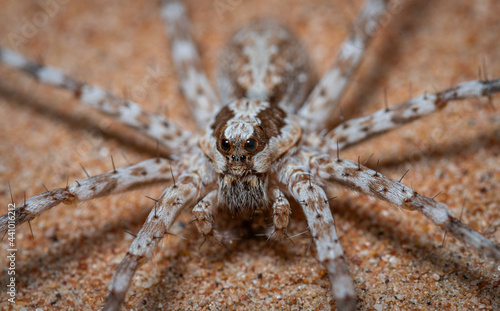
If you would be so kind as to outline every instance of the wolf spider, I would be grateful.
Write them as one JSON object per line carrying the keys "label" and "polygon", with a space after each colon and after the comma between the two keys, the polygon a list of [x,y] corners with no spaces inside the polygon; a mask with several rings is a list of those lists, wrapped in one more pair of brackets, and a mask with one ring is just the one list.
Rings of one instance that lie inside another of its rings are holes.
{"label": "wolf spider", "polygon": [[[319,129],[331,128],[331,124],[327,124],[328,120],[323,116],[332,114],[333,120],[336,113],[339,118],[345,118],[343,114],[347,112],[352,115],[353,111],[344,111],[339,113],[340,109],[335,110],[333,109],[328,113],[324,111],[325,107],[319,110],[321,113],[309,118],[309,122],[303,122],[299,124],[304,130],[304,134],[300,136],[293,136],[297,138],[291,139],[291,142],[283,147],[285,151],[274,151],[270,153],[272,158],[271,161],[274,165],[279,164],[286,167],[288,169],[283,169],[272,173],[277,175],[270,177],[275,177],[281,174],[286,176],[278,176],[285,185],[290,177],[298,172],[296,181],[295,182],[296,187],[285,188],[286,197],[280,194],[274,196],[274,198],[279,197],[281,209],[275,209],[279,219],[274,221],[274,229],[263,231],[267,238],[276,239],[282,239],[285,243],[291,238],[286,229],[286,225],[288,220],[287,211],[287,200],[293,202],[294,198],[305,210],[305,216],[307,219],[311,232],[312,237],[316,240],[317,245],[316,254],[325,262],[325,258],[329,258],[330,264],[323,267],[327,270],[321,270],[318,277],[314,278],[316,286],[315,290],[321,290],[318,286],[322,282],[326,284],[323,274],[330,277],[334,285],[334,288],[340,284],[340,287],[344,288],[344,291],[338,290],[333,290],[333,295],[337,300],[337,305],[340,305],[341,309],[354,309],[356,301],[355,296],[361,294],[360,291],[370,290],[370,286],[374,286],[368,282],[358,279],[356,279],[356,283],[361,285],[360,289],[359,288],[355,294],[352,283],[349,279],[349,276],[343,259],[334,259],[337,258],[343,258],[341,248],[340,250],[339,242],[334,235],[333,219],[331,217],[329,204],[334,206],[336,201],[341,205],[349,206],[351,203],[342,200],[332,201],[330,196],[326,196],[322,189],[323,184],[318,177],[325,177],[333,182],[347,186],[354,189],[358,188],[364,183],[368,182],[372,186],[367,188],[364,190],[367,194],[372,195],[381,199],[391,201],[405,208],[420,208],[424,204],[435,207],[435,209],[428,209],[427,216],[438,222],[443,222],[441,225],[446,227],[449,232],[459,236],[463,233],[466,234],[474,234],[468,227],[464,227],[458,219],[454,218],[449,218],[449,214],[443,205],[437,203],[433,200],[416,194],[409,188],[404,186],[398,182],[387,179],[382,176],[381,170],[384,169],[384,174],[386,173],[385,168],[392,165],[391,161],[385,160],[383,156],[381,166],[378,165],[376,161],[372,160],[366,164],[373,169],[369,169],[362,164],[372,151],[375,152],[381,152],[377,150],[371,150],[367,154],[364,150],[361,159],[356,156],[350,157],[356,160],[350,161],[341,158],[349,158],[349,150],[345,152],[342,150],[340,154],[337,151],[337,143],[340,148],[346,147],[348,143],[352,142],[353,144],[361,141],[364,137],[355,136],[358,134],[366,135],[366,133],[370,133],[370,127],[373,122],[364,122],[369,127],[362,126],[358,127],[350,126],[348,128],[356,128],[355,132],[342,135],[330,135],[328,140],[329,141],[320,141],[317,135],[308,134],[308,130],[313,133]],[[100,195],[109,194],[114,191],[125,190],[126,189],[120,188],[121,183],[115,183],[111,176],[115,175],[117,176],[125,173],[128,177],[122,180],[125,188],[135,188],[139,183],[143,184],[162,181],[171,181],[171,186],[166,189],[174,192],[179,191],[186,191],[196,189],[196,192],[198,192],[198,187],[194,187],[185,186],[195,182],[197,185],[201,182],[203,186],[207,186],[206,190],[201,190],[191,200],[193,204],[197,201],[200,201],[204,193],[211,193],[214,188],[209,185],[216,182],[212,182],[211,178],[207,178],[201,181],[195,178],[189,179],[183,178],[182,174],[186,172],[192,172],[194,166],[196,169],[197,161],[198,161],[200,165],[206,166],[208,171],[212,170],[211,164],[204,164],[201,162],[205,162],[205,158],[198,153],[196,157],[188,158],[184,158],[184,162],[178,163],[175,165],[171,165],[170,161],[155,158],[149,161],[142,162],[139,166],[142,169],[137,169],[137,165],[135,168],[122,170],[118,169],[116,173],[114,168],[109,173],[103,174],[98,183],[95,179],[79,180],[66,188],[57,189],[35,197],[26,201],[22,208],[20,206],[19,214],[25,217],[23,219],[19,219],[19,222],[32,219],[31,215],[24,212],[24,211],[33,207],[36,208],[43,207],[43,204],[41,205],[35,202],[36,198],[44,197],[51,201],[56,196],[60,196],[56,199],[60,201],[65,201],[70,204],[74,199],[71,192],[78,188],[83,187],[83,188],[88,187],[86,193],[93,197],[97,193]],[[196,152],[191,148],[183,148],[190,145],[188,144],[194,140],[187,135],[182,136],[183,130],[177,129],[175,130],[171,129],[175,126],[166,126],[163,130],[167,132],[167,134],[173,134],[167,139],[165,139],[164,132],[160,133],[163,135],[158,136],[158,132],[151,130],[159,127],[151,126],[144,126],[144,120],[152,119],[141,114],[139,118],[135,118],[134,120],[123,118],[123,113],[121,116],[108,110],[107,109],[108,114],[110,112],[123,122],[124,121],[130,125],[134,125],[138,130],[147,134],[158,140],[162,147],[167,148],[164,152],[162,148],[162,154],[168,154],[175,158],[175,153],[183,155],[188,152]],[[121,272],[135,270],[136,266],[136,261],[132,255],[127,255],[128,261],[126,259],[119,267],[112,281],[112,294],[108,300],[109,305],[108,306],[112,308],[117,308],[124,297],[126,292],[123,288],[119,288],[120,282],[116,275],[125,275],[130,278],[132,277],[133,273],[128,272],[121,274]],[[143,247],[148,248],[147,255],[146,257],[151,257],[152,253],[152,246],[156,245],[160,241],[164,234],[171,233],[170,228],[163,228],[149,237],[151,239],[147,241],[141,240],[145,230],[138,234],[138,238],[131,248],[136,250]],[[252,301],[252,295],[256,295],[249,290],[242,295],[238,295],[238,290],[242,290],[235,287],[229,287],[226,293],[229,291],[228,297],[225,302],[229,305],[229,301],[232,301],[233,305],[244,305],[251,304],[255,307],[255,301]],[[200,221],[200,217],[203,219],[211,219],[202,213],[206,211],[201,203],[199,211],[202,215],[197,215],[198,221],[194,222],[205,235],[209,239],[215,242],[228,243],[230,242],[221,241],[225,236],[211,230],[210,226],[206,227],[206,222]],[[498,246],[489,242],[483,238],[477,237],[478,241],[472,240],[465,241],[475,246],[480,249],[480,253],[488,255],[494,258],[498,261]],[[352,260],[351,265],[359,265],[362,260],[360,258],[370,258],[371,255],[373,260],[378,257],[373,255],[367,250],[371,247],[365,248],[362,252],[357,249],[351,249],[349,246],[347,258]],[[359,206],[355,207],[360,210],[358,211],[345,212],[339,207],[332,206],[335,212],[338,212],[346,218],[350,218],[368,214],[373,217],[380,217],[380,216]],[[151,225],[151,220],[163,218],[167,213],[162,204],[155,204],[155,206],[151,211],[148,219],[147,224]],[[199,100],[199,96],[207,96],[207,89],[195,92],[187,97],[191,96],[191,104],[195,107],[205,100]],[[80,97],[91,94],[96,98],[96,93],[90,93],[87,91],[82,91],[81,85],[73,85],[68,88],[73,88],[74,94]],[[208,113],[203,113],[203,107],[199,107],[193,110],[200,123],[206,122],[207,120]],[[387,262],[396,266],[398,261],[406,261],[406,259],[398,259],[397,253],[391,252],[390,251],[391,257],[387,258]],[[250,205],[255,205],[256,208],[261,203],[266,203],[268,200],[254,202],[259,198],[268,194],[267,191],[265,193],[261,193],[253,196],[258,198],[247,203]],[[21,66],[23,70],[27,70],[30,74],[40,74],[40,69],[35,66]],[[498,91],[498,80],[493,80],[486,83],[488,85],[491,92]],[[432,146],[424,149],[429,149],[428,153],[444,154],[446,155],[440,147]],[[296,144],[298,139],[300,141],[301,147],[305,146],[309,148],[303,148],[299,151],[289,150],[290,146]],[[444,276],[442,273],[435,273],[431,274],[426,272],[422,276],[433,277],[436,281]],[[420,279],[422,273],[413,271],[408,276],[412,281]],[[315,157],[313,149],[321,149],[321,151],[330,155],[327,157]],[[396,306],[400,301],[404,301],[406,297],[396,293],[393,302]],[[293,299],[287,301],[293,305],[291,306],[302,304],[300,294],[299,297],[295,297],[295,303]],[[249,211],[236,211],[232,214],[243,217],[248,217]],[[370,304],[366,303],[365,299],[359,298],[359,305],[374,306],[377,308],[377,302]],[[483,67],[481,70],[482,73],[479,78],[481,80],[486,80],[485,76],[487,71],[492,72],[491,67],[487,70]],[[125,108],[129,108],[127,115],[134,112],[135,106],[134,106],[129,103],[125,104]],[[392,233],[390,226],[382,227],[382,229],[378,229],[383,232],[382,237],[384,234]],[[413,161],[418,162],[422,159],[416,159],[413,157],[411,151],[409,151],[407,157],[409,162]],[[269,196],[272,197],[273,195],[272,191],[275,184],[268,187],[263,182],[263,189],[269,189]],[[187,205],[188,202],[183,202],[174,200],[170,203],[175,206]],[[149,169],[152,168],[154,172],[158,172],[158,174],[143,174],[143,168]],[[43,76],[46,78],[42,78],[42,82],[46,82],[52,78],[58,80],[51,74]],[[306,283],[307,277],[302,277],[295,280],[295,283]],[[311,205],[315,209],[319,206],[326,208],[319,209],[320,214],[311,212]],[[342,63],[341,69],[349,71],[351,64],[349,64]],[[205,154],[209,154],[210,158],[210,151],[207,151],[210,147],[215,145],[212,143],[204,147]],[[218,137],[217,143],[220,148],[223,149],[222,140],[225,137]],[[237,210],[238,202],[227,202],[232,208]],[[313,115],[304,110],[303,109],[302,117],[307,118]],[[487,222],[487,226],[483,226],[482,229],[487,229],[485,233],[491,233],[491,227]],[[397,244],[400,243],[404,244],[408,242],[403,238],[397,238]],[[486,282],[487,284],[483,284],[479,282],[483,286],[480,288],[488,288],[488,283],[489,284],[495,284],[495,280],[491,282]],[[270,143],[265,140],[258,140],[258,146]],[[449,269],[445,264],[436,264],[442,270]],[[425,164],[423,167],[413,163],[409,164],[417,166],[421,169],[418,171],[426,171]],[[345,230],[349,230],[342,224],[336,224],[344,229],[345,235],[352,234],[349,232],[345,232]],[[395,247],[403,252],[406,252],[406,256],[408,256],[408,250],[403,247]],[[438,177],[443,175],[441,174],[452,174],[446,171],[438,174],[430,174]],[[299,198],[299,192],[306,192],[306,198]],[[230,217],[224,219],[224,223],[218,225],[227,225],[227,222],[233,219]],[[170,226],[173,222],[175,217],[167,217]],[[263,276],[256,276],[256,279],[260,279],[264,278],[265,282],[270,281]],[[393,193],[398,193],[401,197],[399,198],[391,197]],[[360,225],[362,228],[370,230],[370,225]],[[397,119],[403,122],[410,121],[404,119],[404,115]],[[425,259],[421,254],[415,255],[413,252],[409,251],[410,255],[414,255]],[[334,249],[328,249],[328,243],[324,240],[330,240],[329,242]],[[221,161],[211,157],[212,163],[217,163]],[[51,234],[51,239],[57,240],[57,234]],[[479,260],[475,260],[478,265],[487,265]],[[420,225],[424,231],[430,230],[424,225],[420,224]],[[431,97],[433,92],[434,94],[440,91],[432,91],[426,96]],[[397,19],[399,14],[389,15],[392,18]],[[147,121],[150,122],[157,122],[157,124],[161,124],[164,120],[154,121]],[[371,146],[372,149],[376,146],[372,143],[368,143],[365,145]],[[383,107],[380,113],[379,111],[379,115],[385,116]],[[208,196],[209,201],[214,201],[214,196]],[[385,211],[378,208],[378,212],[384,215]],[[487,173],[485,178],[481,177],[481,182],[485,182],[487,178]],[[441,214],[437,215],[433,212],[436,210],[440,210]],[[284,300],[281,298],[272,297],[274,298],[279,302]],[[359,94],[358,101],[361,99],[366,100],[367,98],[360,96]],[[335,172],[340,169],[343,173],[338,175]],[[332,270],[339,270],[342,272],[334,274]],[[358,27],[355,24],[354,29],[365,29],[362,27]],[[396,109],[397,105],[391,105],[390,109]],[[227,200],[228,198],[219,197],[220,201]],[[205,169],[194,173],[198,174],[202,174]],[[344,248],[350,245],[350,241],[345,243]],[[58,300],[52,300],[51,303],[58,304]],[[450,96],[455,96],[454,91],[450,91]],[[479,87],[480,82],[472,85],[472,86]],[[24,267],[25,271],[30,271],[35,268],[31,267],[31,270]],[[399,180],[400,176],[393,175],[395,179]],[[308,195],[312,192],[315,192],[317,196]],[[413,110],[414,113],[419,113],[418,108]],[[289,123],[284,123],[289,125],[293,128],[293,122]],[[404,135],[404,129],[401,129],[399,133]],[[491,211],[491,217],[498,215]],[[408,298],[407,303],[416,303],[409,299]],[[391,283],[386,281],[390,279],[384,279],[384,284]],[[398,292],[394,287],[389,291]],[[461,196],[461,193],[455,193],[454,196]],[[222,289],[219,291],[220,295],[224,295]],[[228,149],[228,155],[231,156],[230,151],[233,149]],[[443,84],[446,86],[438,90],[446,89],[447,84]],[[409,182],[413,182],[416,177],[412,176],[413,178]],[[416,248],[420,249],[424,247],[417,245]],[[5,224],[5,218],[3,218],[2,226]],[[404,230],[400,228],[395,231],[398,232]],[[496,301],[490,302],[492,306],[496,303]],[[197,67],[198,74],[201,72],[199,67]],[[251,154],[252,157],[257,157],[257,154]],[[104,188],[99,188],[98,185],[104,185]],[[183,139],[178,138],[186,137],[185,144]],[[262,211],[262,213],[268,212],[270,209]],[[68,258],[76,258],[72,254]],[[226,13],[226,17],[232,13],[230,12]],[[86,101],[92,103],[92,98]],[[99,107],[102,109],[104,107],[106,110],[106,105]],[[166,197],[171,192],[166,191]],[[363,204],[373,204],[373,203],[363,202]],[[275,274],[279,280],[280,274]],[[378,109],[371,109],[372,113]],[[429,127],[431,127],[433,123],[428,123]],[[340,128],[347,128],[341,124]],[[231,173],[228,175],[234,175],[239,173]],[[319,196],[322,200],[315,200]],[[272,215],[268,217],[268,222],[272,217]],[[363,273],[368,273],[365,271],[370,269],[364,269]],[[440,100],[440,109],[443,104]],[[219,192],[224,192],[224,189],[220,189]],[[469,38],[472,40],[477,40],[477,38]],[[37,109],[36,104],[33,104],[34,108]],[[488,192],[488,188],[487,191],[481,190],[483,193]],[[478,279],[481,277],[476,275],[475,278]],[[302,34],[307,36],[307,31]],[[350,136],[354,141],[349,141]],[[412,188],[418,188],[417,186],[413,185]],[[356,271],[352,274],[355,278]],[[416,90],[412,90],[412,93],[416,93]],[[495,122],[493,118],[491,118],[491,122]],[[53,203],[47,203],[47,207]],[[97,240],[96,236],[94,236],[93,240]],[[341,235],[340,243],[342,244],[342,237]],[[232,194],[229,198],[234,197],[234,194]],[[441,167],[440,170],[447,170]],[[483,215],[487,220],[488,216]],[[450,242],[445,246],[449,247]],[[363,33],[363,37],[368,34]],[[208,85],[203,83],[203,87]],[[380,118],[375,118],[375,122]],[[241,148],[245,149],[245,144]],[[385,155],[385,157],[390,157],[390,155]],[[412,175],[405,177],[408,179]],[[378,189],[373,189],[375,185]],[[34,216],[38,216],[38,211]],[[112,185],[109,181],[113,180]],[[4,51],[4,60],[6,55]],[[208,109],[206,110],[209,112],[212,110]],[[215,151],[212,151],[212,157]],[[423,155],[419,154],[417,155],[420,157]],[[223,218],[224,218],[224,215],[219,215]],[[35,236],[37,231],[35,227]],[[384,268],[382,264],[380,269]],[[267,303],[265,300],[261,303]],[[493,142],[497,141],[492,138]],[[284,172],[289,172],[289,174],[283,173]],[[300,211],[294,212],[295,213],[300,213]],[[377,242],[371,241],[372,244]],[[455,85],[458,83],[454,83],[451,85]],[[461,114],[460,110],[457,114]],[[400,145],[404,143],[400,141]],[[248,161],[246,157],[244,161]],[[287,163],[287,161],[291,161],[291,163]],[[210,176],[214,174],[206,174]],[[261,176],[258,178],[266,178]],[[494,221],[492,218],[492,222],[494,225]],[[105,226],[103,222],[101,226]],[[328,231],[328,235],[324,233]],[[55,258],[53,254],[51,258]],[[282,293],[279,295],[287,295]],[[209,303],[207,307],[211,307]],[[418,5],[413,4],[413,5],[418,7]],[[176,37],[171,35],[171,38]],[[156,120],[156,117],[151,117]],[[276,134],[281,136],[281,133]],[[458,210],[461,208],[458,205]],[[107,231],[107,228],[102,230]],[[386,262],[386,259],[381,261]],[[21,274],[21,277],[26,277]],[[145,298],[145,303],[148,303]],[[8,63],[10,61],[3,61]],[[477,94],[484,94],[480,92]],[[110,106],[111,111],[113,107]],[[379,138],[377,142],[381,141]],[[485,139],[483,142],[489,140]],[[426,151],[424,150],[424,157]],[[164,199],[165,195],[161,197]],[[107,214],[109,216],[114,214]],[[410,275],[417,275],[413,277]],[[276,302],[272,300],[269,302]],[[239,153],[238,156],[242,157]],[[312,163],[311,167],[308,166]],[[316,163],[317,167],[313,164]],[[235,8],[236,11],[239,8]],[[385,9],[381,10],[385,12]],[[130,107],[134,108],[130,110]],[[370,113],[366,113],[368,116]],[[280,120],[283,120],[282,116]],[[412,119],[411,117],[406,119]],[[227,118],[223,120],[227,121]],[[378,144],[384,144],[383,142]],[[384,149],[381,146],[380,149]],[[277,150],[281,150],[279,147]],[[154,149],[152,153],[155,153]],[[293,166],[293,169],[289,169]],[[187,190],[183,189],[187,187]],[[244,201],[246,199],[240,199]],[[219,231],[223,232],[225,231],[221,230]],[[379,233],[377,232],[377,238]],[[89,269],[90,272],[93,269]],[[396,276],[392,277],[396,279]],[[406,283],[403,280],[402,283]],[[232,297],[236,295],[236,298]],[[239,159],[243,162],[240,157]],[[426,9],[431,11],[431,9]],[[294,161],[298,159],[299,161]],[[314,200],[310,202],[309,200]],[[63,298],[58,299],[64,299],[64,295]],[[432,304],[433,302],[429,300]],[[153,307],[158,307],[157,305]],[[252,181],[247,182],[251,183]],[[11,56],[10,60],[12,60]],[[49,215],[55,214],[53,213]]]}

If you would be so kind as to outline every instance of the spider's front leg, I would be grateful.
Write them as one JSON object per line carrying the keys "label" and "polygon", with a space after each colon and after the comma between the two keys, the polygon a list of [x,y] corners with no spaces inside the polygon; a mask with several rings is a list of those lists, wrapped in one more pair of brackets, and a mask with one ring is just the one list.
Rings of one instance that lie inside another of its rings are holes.
{"label": "spider's front leg", "polygon": [[317,157],[312,157],[311,161],[317,168],[317,173],[320,178],[342,185],[373,197],[390,203],[408,210],[417,210],[423,214],[437,225],[457,238],[467,244],[471,245],[477,249],[479,253],[500,262],[500,246],[492,242],[482,235],[463,223],[458,219],[454,217],[449,209],[445,204],[439,203],[430,198],[420,194],[408,187],[398,182],[384,176],[379,173],[352,161],[341,159],[331,160],[329,155]]}
{"label": "spider's front leg", "polygon": [[103,310],[114,310],[118,311],[124,300],[132,279],[137,269],[151,258],[152,254],[159,242],[164,236],[184,207],[193,203],[200,195],[200,189],[202,185],[202,177],[196,173],[192,173],[188,175],[181,176],[180,180],[166,189],[163,193],[155,207],[151,211],[144,225],[129,248],[125,257],[117,268],[114,274],[109,287],[109,293]]}
{"label": "spider's front leg", "polygon": [[[55,206],[61,203],[68,203],[81,202],[113,194],[129,191],[139,187],[148,185],[154,183],[171,180],[170,170],[172,162],[161,158],[143,161],[128,167],[120,168],[76,182],[64,188],[59,188],[40,194],[29,199],[21,206],[15,210],[16,217],[15,222],[17,227],[23,223],[34,219]],[[9,218],[8,213],[0,217],[0,232],[6,231]]]}
{"label": "spider's front leg", "polygon": [[293,157],[284,161],[277,168],[277,172],[280,182],[287,184],[290,192],[302,208],[306,217],[308,225],[316,245],[318,260],[326,265],[332,288],[332,292],[339,310],[356,310],[357,308],[355,291],[353,281],[349,273],[342,249],[336,231],[334,221],[325,192],[301,164],[297,163]]}

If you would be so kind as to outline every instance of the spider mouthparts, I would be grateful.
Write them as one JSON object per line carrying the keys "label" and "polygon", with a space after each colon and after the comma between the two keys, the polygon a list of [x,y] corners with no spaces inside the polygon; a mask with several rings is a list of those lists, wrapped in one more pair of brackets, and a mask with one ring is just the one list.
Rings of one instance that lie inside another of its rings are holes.
{"label": "spider mouthparts", "polygon": [[219,202],[223,203],[230,211],[237,212],[248,209],[254,211],[266,206],[268,200],[267,191],[268,181],[267,174],[265,173],[250,174],[248,169],[246,173],[237,175],[235,174],[221,174],[219,178]]}

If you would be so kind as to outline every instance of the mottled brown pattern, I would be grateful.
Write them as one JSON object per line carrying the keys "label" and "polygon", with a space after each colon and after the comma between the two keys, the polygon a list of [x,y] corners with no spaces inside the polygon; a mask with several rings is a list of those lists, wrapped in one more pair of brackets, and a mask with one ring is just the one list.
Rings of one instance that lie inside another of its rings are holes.
{"label": "mottled brown pattern", "polygon": [[278,241],[280,241],[286,238],[290,238],[287,232],[291,214],[290,204],[282,192],[277,188],[273,190],[273,196],[272,198],[274,201],[272,208],[273,212],[272,216],[273,220],[273,231],[269,238],[270,239],[272,238]]}
{"label": "mottled brown pattern", "polygon": [[131,175],[136,176],[140,176],[140,175],[144,176],[147,175],[147,171],[146,168],[142,167],[138,166],[140,167],[135,167],[135,168],[131,170]]}
{"label": "mottled brown pattern", "polygon": [[92,179],[92,183],[97,186],[105,185],[104,186],[96,195],[95,197],[98,197],[108,195],[117,187],[118,183],[117,184],[117,179],[112,177],[109,175],[101,175],[94,178]]}
{"label": "mottled brown pattern", "polygon": [[136,121],[140,124],[138,125],[144,129],[148,129],[150,125],[151,121],[150,122],[150,117],[146,112],[142,111],[136,117]]}
{"label": "mottled brown pattern", "polygon": [[234,113],[229,106],[224,106],[220,111],[215,118],[214,122],[212,123],[211,128],[213,131],[213,135],[216,139],[220,137],[221,130],[226,126],[228,121],[234,117]]}
{"label": "mottled brown pattern", "polygon": [[265,136],[268,140],[281,134],[281,129],[287,124],[285,123],[286,113],[282,109],[275,105],[271,105],[270,107],[262,111],[257,115],[257,119],[260,120],[262,129],[264,132]]}

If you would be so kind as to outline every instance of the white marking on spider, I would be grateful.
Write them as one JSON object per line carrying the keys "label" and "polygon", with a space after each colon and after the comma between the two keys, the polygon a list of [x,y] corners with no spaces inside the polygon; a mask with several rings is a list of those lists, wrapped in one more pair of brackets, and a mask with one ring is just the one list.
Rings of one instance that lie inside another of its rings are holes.
{"label": "white marking on spider", "polygon": [[64,83],[64,75],[61,71],[54,68],[48,67],[44,67],[39,71],[38,76],[41,81],[45,83],[51,84],[60,85]]}
{"label": "white marking on spider", "polygon": [[179,40],[181,41],[176,41],[173,46],[173,50],[172,53],[176,55],[178,60],[185,61],[193,58],[194,55],[196,55],[196,50],[192,43],[188,41],[183,41]]}

